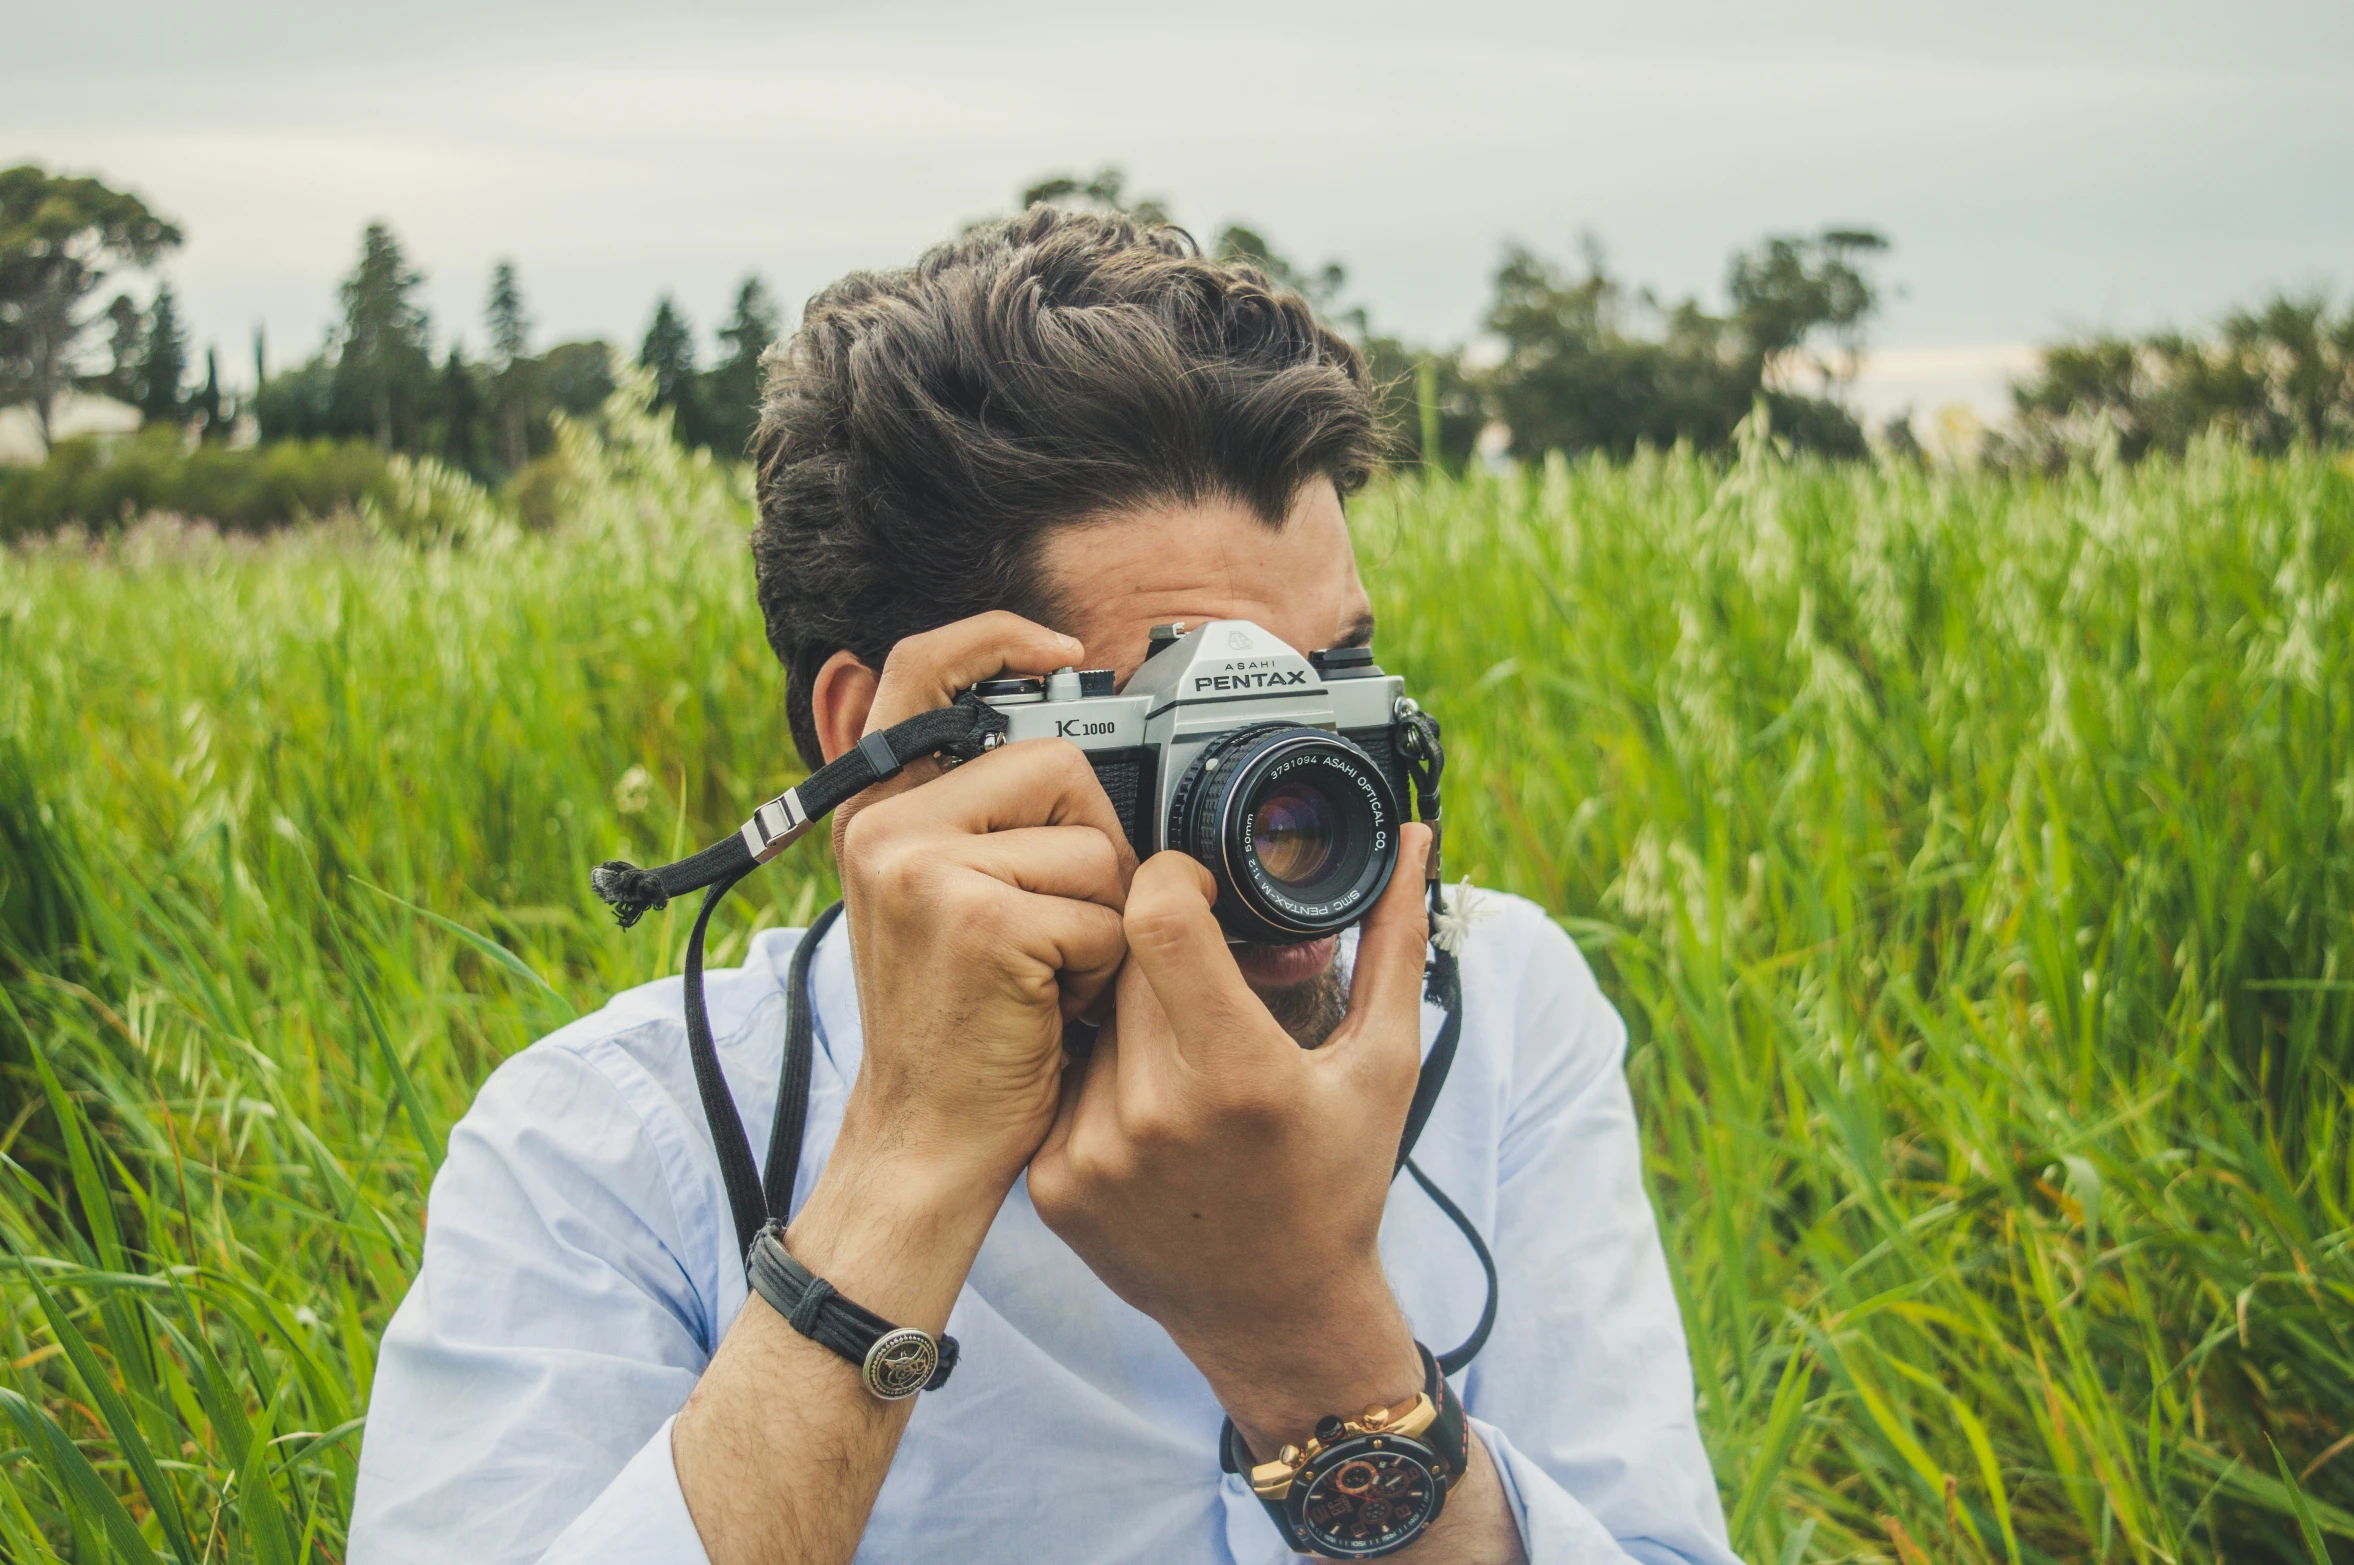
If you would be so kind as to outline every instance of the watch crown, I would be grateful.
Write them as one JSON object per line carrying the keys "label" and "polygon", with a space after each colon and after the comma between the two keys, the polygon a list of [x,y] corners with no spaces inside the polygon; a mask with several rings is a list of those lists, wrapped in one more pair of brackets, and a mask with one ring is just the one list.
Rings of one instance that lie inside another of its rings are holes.
{"label": "watch crown", "polygon": [[1314,1431],[1315,1438],[1321,1443],[1329,1445],[1343,1433],[1345,1428],[1342,1420],[1337,1415],[1327,1415],[1318,1421]]}

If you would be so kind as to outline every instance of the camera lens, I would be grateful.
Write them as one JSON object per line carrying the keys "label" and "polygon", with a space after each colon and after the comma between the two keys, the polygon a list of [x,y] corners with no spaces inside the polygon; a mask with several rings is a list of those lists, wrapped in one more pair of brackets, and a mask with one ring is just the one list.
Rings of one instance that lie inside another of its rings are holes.
{"label": "camera lens", "polygon": [[1361,747],[1329,731],[1291,722],[1244,727],[1220,736],[1197,755],[1174,790],[1166,840],[1204,863],[1217,883],[1216,915],[1231,937],[1248,941],[1282,944],[1331,934],[1361,920],[1386,886],[1397,858],[1397,805],[1390,781]]}
{"label": "camera lens", "polygon": [[1253,812],[1253,850],[1261,867],[1271,877],[1289,887],[1308,886],[1323,876],[1340,854],[1339,810],[1319,787],[1302,782],[1287,785],[1259,800]]}

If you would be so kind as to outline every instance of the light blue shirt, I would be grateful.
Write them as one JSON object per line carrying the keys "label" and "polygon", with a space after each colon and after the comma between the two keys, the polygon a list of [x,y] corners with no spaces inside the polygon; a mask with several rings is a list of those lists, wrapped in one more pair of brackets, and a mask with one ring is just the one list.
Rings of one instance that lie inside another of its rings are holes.
{"label": "light blue shirt", "polygon": [[[748,1292],[685,1045],[677,979],[632,990],[503,1063],[459,1124],[431,1192],[422,1269],[382,1341],[349,1540],[352,1565],[705,1561],[672,1466],[668,1429]],[[1621,1066],[1626,1031],[1571,941],[1532,903],[1487,893],[1462,951],[1466,1010],[1459,1054],[1415,1157],[1488,1238],[1502,1281],[1494,1333],[1457,1388],[1497,1468],[1533,1565],[1595,1561],[1732,1562],[1715,1485],[1695,1425],[1688,1351],[1640,1171],[1636,1125]],[[1218,1469],[1219,1405],[1159,1325],[1114,1296],[1040,1220],[1018,1183],[994,1223],[948,1322],[963,1351],[951,1383],[920,1398],[856,1556],[862,1562],[1278,1565],[1295,1560],[1246,1486]],[[1390,1282],[1418,1337],[1441,1352],[1469,1334],[1483,1306],[1483,1277],[1463,1237],[1408,1178],[1390,1192],[1380,1243]],[[764,1152],[781,1062],[787,965],[798,933],[772,930],[753,940],[744,967],[708,975],[713,1033],[753,1147]],[[808,1133],[794,1202],[805,1200],[833,1145],[862,1044],[847,934],[837,925],[815,958],[816,1044]],[[1440,1017],[1425,1006],[1425,1048]]]}

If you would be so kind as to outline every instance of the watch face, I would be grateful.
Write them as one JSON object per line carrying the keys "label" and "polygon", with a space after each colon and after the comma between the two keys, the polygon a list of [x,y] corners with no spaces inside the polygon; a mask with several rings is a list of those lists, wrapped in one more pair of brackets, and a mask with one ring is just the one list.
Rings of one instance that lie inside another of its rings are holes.
{"label": "watch face", "polygon": [[1320,1457],[1306,1478],[1294,1512],[1298,1524],[1321,1553],[1341,1558],[1367,1558],[1389,1553],[1412,1542],[1438,1511],[1444,1492],[1429,1466],[1429,1456],[1396,1439],[1367,1437],[1345,1442]]}

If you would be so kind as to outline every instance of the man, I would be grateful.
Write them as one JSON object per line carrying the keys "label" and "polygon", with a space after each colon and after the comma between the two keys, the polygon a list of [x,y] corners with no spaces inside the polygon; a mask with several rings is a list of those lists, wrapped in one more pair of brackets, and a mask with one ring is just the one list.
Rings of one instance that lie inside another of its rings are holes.
{"label": "man", "polygon": [[[962,1341],[953,1379],[916,1400],[881,1401],[849,1361],[748,1286],[683,1038],[677,982],[640,988],[505,1063],[457,1130],[432,1193],[423,1270],[384,1339],[351,1533],[356,1565],[406,1561],[1276,1561],[1295,1557],[1244,1476],[1220,1472],[1221,1423],[1231,1417],[1251,1466],[1287,1460],[1325,1420],[1460,1398],[1471,1419],[1441,1512],[1395,1557],[1417,1561],[1728,1560],[1717,1496],[1695,1431],[1687,1353],[1641,1178],[1618,1020],[1571,943],[1532,905],[1492,895],[1463,945],[1461,1050],[1415,1157],[1488,1239],[1502,1283],[1493,1336],[1454,1388],[1432,1384],[1417,1342],[1450,1349],[1479,1319],[1484,1279],[1463,1238],[1392,1162],[1437,1011],[1423,1003],[1425,829],[1408,826],[1390,891],[1351,937],[1283,946],[1228,946],[1201,866],[1174,852],[1138,865],[1083,755],[1059,739],[1012,744],[944,774],[928,762],[845,805],[832,822],[847,914],[814,950],[815,1079],[784,1253],[884,1322]],[[1127,680],[1157,624],[1246,618],[1303,651],[1366,642],[1373,628],[1341,505],[1373,466],[1373,398],[1362,357],[1252,268],[1207,262],[1177,230],[1037,209],[936,250],[907,272],[854,276],[819,296],[773,370],[757,444],[759,590],[796,744],[813,767],[988,676],[1096,665]],[[768,932],[708,992],[727,1085],[757,1145],[775,1106],[794,933]],[[1065,1022],[1103,1019],[1085,1063],[1065,1065]]]}

